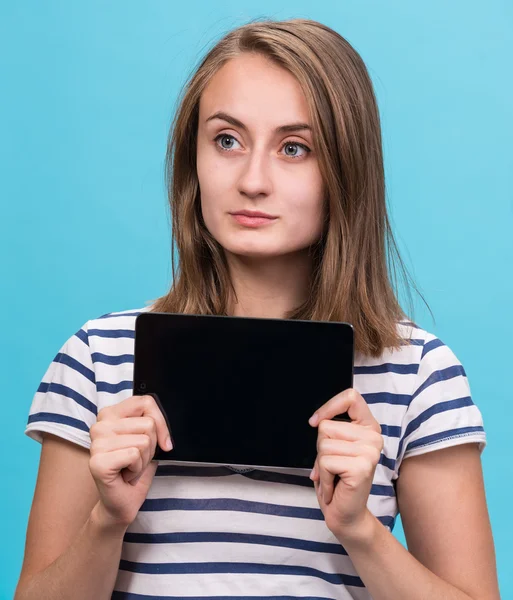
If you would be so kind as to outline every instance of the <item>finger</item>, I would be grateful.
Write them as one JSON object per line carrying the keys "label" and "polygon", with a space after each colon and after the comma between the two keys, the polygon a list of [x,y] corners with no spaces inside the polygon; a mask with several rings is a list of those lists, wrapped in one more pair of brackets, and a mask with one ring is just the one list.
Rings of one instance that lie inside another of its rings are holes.
{"label": "finger", "polygon": [[119,434],[132,434],[145,433],[149,435],[153,433],[155,434],[155,440],[157,437],[156,421],[150,416],[142,416],[140,417],[132,417],[115,419],[108,423],[109,426],[114,433]]}
{"label": "finger", "polygon": [[[164,417],[157,404],[152,396],[144,395],[146,396],[133,396],[112,406],[106,407],[98,413],[98,419],[107,418],[109,419],[114,418],[121,419],[130,417],[151,416],[155,421],[159,446],[164,450],[170,450],[172,447],[170,438],[171,434],[168,428]],[[166,439],[169,437],[169,445]]]}
{"label": "finger", "polygon": [[323,492],[323,500],[326,504],[330,503],[333,497],[334,489],[333,481],[336,475],[342,481],[337,485],[343,485],[352,490],[356,490],[359,486],[372,480],[375,466],[369,458],[364,456],[351,457],[345,456],[324,456],[319,459],[320,475]]}
{"label": "finger", "polygon": [[102,416],[102,419],[93,424],[91,428],[91,437],[110,437],[114,434],[128,434],[145,433],[149,435],[153,433],[157,436],[156,422],[151,416],[119,418],[115,418],[111,413],[110,417]]}
{"label": "finger", "polygon": [[335,473],[333,473],[326,468],[327,463],[325,455],[324,457],[319,457],[319,489],[321,498],[325,504],[329,504],[333,495]]}
{"label": "finger", "polygon": [[366,444],[360,441],[350,442],[328,438],[324,438],[318,446],[318,454],[312,470],[309,477],[314,482],[319,479],[318,466],[318,456],[327,455],[351,456],[355,457],[368,452],[370,447]]}
{"label": "finger", "polygon": [[90,470],[94,478],[106,485],[110,484],[118,477],[119,473],[122,469],[128,469],[137,474],[142,467],[142,460],[139,450],[134,447],[112,451],[107,453],[97,454],[91,457],[89,464]]}
{"label": "finger", "polygon": [[145,434],[150,437],[152,444],[153,454],[157,443],[157,432],[155,420],[149,416],[144,416],[142,417],[131,417],[114,420],[110,426],[112,432],[118,435],[139,434]]}
{"label": "finger", "polygon": [[132,434],[142,434],[147,435],[150,439],[153,455],[155,451],[157,440],[156,424],[153,418],[149,416],[144,417],[114,418],[105,418],[93,424],[90,430],[90,435],[92,442],[92,447],[101,448],[105,448],[104,443],[97,443],[103,440],[118,437],[124,437],[126,442],[125,447],[131,445],[127,440],[126,436]]}
{"label": "finger", "polygon": [[365,426],[340,421],[324,420],[319,425],[318,429],[317,444],[317,451],[319,452],[320,445],[324,439],[337,439],[352,442],[360,441],[377,448],[381,451],[384,445],[383,436],[375,430]]}
{"label": "finger", "polygon": [[144,470],[145,466],[144,460],[141,451],[136,447],[132,448],[136,450],[139,454],[139,458],[134,458],[134,462],[126,468],[121,470],[120,474],[126,483],[130,483],[138,478]]}
{"label": "finger", "polygon": [[140,450],[143,460],[143,464],[146,465],[151,459],[154,453],[154,445],[149,435],[143,434],[134,435],[128,434],[126,435],[117,435],[112,437],[98,438],[92,442],[90,451],[92,456],[98,453],[105,453],[125,448],[135,447]]}
{"label": "finger", "polygon": [[318,445],[318,455],[325,455],[352,456],[353,457],[368,453],[371,447],[364,442],[360,441],[348,442],[350,441],[328,438],[324,438]]}
{"label": "finger", "polygon": [[337,440],[326,438],[320,445],[318,456],[318,460],[325,456],[340,456],[357,458],[361,458],[374,467],[378,464],[381,456],[381,451],[374,446],[361,441],[349,442],[342,440]]}
{"label": "finger", "polygon": [[318,464],[317,457],[314,465],[310,474],[309,477],[312,481],[316,482],[318,478]]}
{"label": "finger", "polygon": [[146,468],[141,471],[134,479],[129,482],[132,485],[136,485],[140,479],[145,487],[149,488],[152,480],[159,465],[158,461],[151,460],[146,467]]}
{"label": "finger", "polygon": [[334,396],[318,409],[312,416],[309,421],[310,425],[315,426],[325,419],[332,419],[336,416],[347,411],[352,421],[356,424],[373,428],[381,433],[381,427],[374,417],[363,397],[355,390],[355,389],[350,388]]}

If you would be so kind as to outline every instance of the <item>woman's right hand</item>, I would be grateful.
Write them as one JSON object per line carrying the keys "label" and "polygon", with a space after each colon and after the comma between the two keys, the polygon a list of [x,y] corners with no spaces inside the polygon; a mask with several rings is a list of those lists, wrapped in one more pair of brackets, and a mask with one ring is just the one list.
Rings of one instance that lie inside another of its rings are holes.
{"label": "woman's right hand", "polygon": [[147,495],[158,465],[158,461],[152,461],[157,443],[165,452],[171,449],[171,442],[167,447],[166,442],[170,434],[164,417],[152,396],[132,396],[114,405],[101,409],[98,414],[97,421],[90,429],[91,442],[89,467],[99,492],[100,498],[96,508],[104,524],[126,527],[132,523]]}

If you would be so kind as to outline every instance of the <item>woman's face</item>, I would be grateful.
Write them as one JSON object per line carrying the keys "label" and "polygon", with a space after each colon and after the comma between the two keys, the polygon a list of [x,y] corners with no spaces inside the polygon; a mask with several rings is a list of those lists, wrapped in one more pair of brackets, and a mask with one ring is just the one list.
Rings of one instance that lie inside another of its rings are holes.
{"label": "woman's face", "polygon": [[[203,218],[210,233],[228,253],[256,258],[271,257],[302,251],[321,237],[323,225],[323,187],[309,123],[307,103],[297,80],[287,71],[260,55],[246,53],[228,61],[213,77],[202,94],[200,102],[197,153],[197,165]],[[260,212],[273,217],[260,219],[234,215],[240,211]]]}

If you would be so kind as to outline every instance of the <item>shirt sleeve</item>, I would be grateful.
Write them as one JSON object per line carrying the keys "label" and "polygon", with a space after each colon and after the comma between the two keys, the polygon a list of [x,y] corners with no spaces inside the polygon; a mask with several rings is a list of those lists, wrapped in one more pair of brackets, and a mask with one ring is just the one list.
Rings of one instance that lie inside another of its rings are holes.
{"label": "shirt sleeve", "polygon": [[472,400],[468,381],[464,368],[453,352],[435,336],[428,335],[425,341],[413,393],[402,423],[400,440],[395,468],[394,479],[398,477],[399,468],[404,458],[460,444],[474,442],[478,443],[481,454],[486,446],[486,435],[481,412]]}
{"label": "shirt sleeve", "polygon": [[25,431],[26,435],[42,444],[43,432],[51,433],[89,449],[91,444],[89,429],[96,422],[98,410],[96,379],[88,339],[88,324],[86,323],[78,332],[66,341],[48,368],[33,398]]}

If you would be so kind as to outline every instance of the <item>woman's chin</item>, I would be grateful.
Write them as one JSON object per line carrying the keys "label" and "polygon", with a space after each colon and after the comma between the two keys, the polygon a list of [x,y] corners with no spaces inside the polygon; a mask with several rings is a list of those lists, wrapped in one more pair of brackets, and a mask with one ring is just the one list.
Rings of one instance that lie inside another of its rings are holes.
{"label": "woman's chin", "polygon": [[275,247],[271,248],[252,248],[236,246],[225,247],[225,252],[227,255],[244,260],[259,261],[259,260],[268,261],[274,259],[287,258],[289,261],[294,255],[301,256],[308,250],[306,249],[285,248],[279,248]]}
{"label": "woman's chin", "polygon": [[285,252],[280,252],[279,250],[273,249],[234,247],[236,248],[225,248],[225,251],[231,255],[245,258],[258,260],[259,259],[268,259],[282,255]]}
{"label": "woman's chin", "polygon": [[218,236],[217,240],[226,253],[238,256],[250,258],[268,258],[281,253],[279,245],[274,241],[267,239],[251,239],[251,236]]}
{"label": "woman's chin", "polygon": [[262,237],[261,239],[226,239],[218,238],[218,242],[224,249],[227,254],[243,257],[247,259],[270,259],[302,252],[305,248],[301,244],[298,248],[297,242],[293,244],[291,243],[286,244],[283,240],[272,239],[270,235],[267,240]]}

